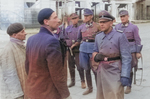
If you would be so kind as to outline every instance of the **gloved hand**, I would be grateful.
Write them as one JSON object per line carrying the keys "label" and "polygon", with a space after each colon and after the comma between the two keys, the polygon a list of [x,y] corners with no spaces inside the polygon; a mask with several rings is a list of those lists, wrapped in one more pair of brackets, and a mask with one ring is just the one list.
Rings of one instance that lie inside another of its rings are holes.
{"label": "gloved hand", "polygon": [[129,83],[129,78],[123,77],[121,77],[120,81],[122,84],[122,86],[127,86]]}
{"label": "gloved hand", "polygon": [[72,99],[72,97],[70,96],[69,96],[66,98],[63,99]]}
{"label": "gloved hand", "polygon": [[95,62],[104,61],[104,58],[107,56],[105,56],[100,53],[99,53],[95,55],[94,60]]}

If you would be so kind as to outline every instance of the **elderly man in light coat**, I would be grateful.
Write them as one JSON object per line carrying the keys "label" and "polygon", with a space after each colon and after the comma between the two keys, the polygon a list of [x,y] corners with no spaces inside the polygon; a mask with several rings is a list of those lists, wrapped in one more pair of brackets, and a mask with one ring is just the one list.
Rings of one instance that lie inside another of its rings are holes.
{"label": "elderly man in light coat", "polygon": [[26,33],[22,24],[18,23],[13,23],[15,24],[11,24],[7,29],[7,32],[10,37],[10,40],[6,46],[0,54],[0,67],[2,71],[2,86],[0,86],[1,92],[1,99],[23,99],[24,97],[24,93],[25,85],[26,75],[27,77],[25,70],[25,48],[23,40],[25,40]]}

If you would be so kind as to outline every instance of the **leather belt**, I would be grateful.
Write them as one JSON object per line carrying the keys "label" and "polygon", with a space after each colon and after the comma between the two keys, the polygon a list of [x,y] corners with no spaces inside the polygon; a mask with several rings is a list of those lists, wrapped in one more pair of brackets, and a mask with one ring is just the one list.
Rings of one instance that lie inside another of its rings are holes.
{"label": "leather belt", "polygon": [[132,39],[128,39],[129,42],[134,42],[136,40]]}
{"label": "leather belt", "polygon": [[110,61],[117,60],[121,59],[119,55],[118,57],[108,58],[107,61]]}
{"label": "leather belt", "polygon": [[86,39],[82,41],[89,42],[95,42],[95,40],[91,39]]}

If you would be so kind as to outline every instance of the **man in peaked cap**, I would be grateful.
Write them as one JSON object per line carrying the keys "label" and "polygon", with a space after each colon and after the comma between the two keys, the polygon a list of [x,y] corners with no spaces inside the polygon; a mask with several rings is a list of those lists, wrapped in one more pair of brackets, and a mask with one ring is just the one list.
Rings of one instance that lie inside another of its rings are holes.
{"label": "man in peaked cap", "polygon": [[[84,21],[85,23],[80,26],[79,29],[77,38],[77,42],[71,46],[72,50],[75,46],[78,46],[80,44],[79,52],[80,50],[79,57],[79,63],[81,67],[85,70],[86,74],[86,78],[88,89],[82,94],[85,95],[91,93],[93,90],[92,82],[91,73],[90,58],[91,60],[92,56],[94,44],[96,34],[100,31],[99,25],[97,23],[93,22],[92,17],[93,19],[93,14],[92,10],[88,9],[84,9]],[[96,77],[96,73],[94,73],[95,75],[95,79]]]}
{"label": "man in peaked cap", "polygon": [[[142,49],[141,40],[140,36],[139,35],[139,30],[137,26],[133,24],[129,21],[129,15],[127,10],[121,10],[119,13],[121,21],[121,23],[120,23],[115,26],[116,30],[119,30],[123,32],[123,34],[124,32],[128,40],[130,47],[132,58],[131,66],[133,69],[134,67],[136,71],[137,69],[137,65],[138,61],[137,58],[138,60],[141,56],[141,53],[140,53]],[[132,85],[133,72],[131,68],[130,79],[130,81],[125,91],[125,94],[127,94],[131,92],[131,83]]]}
{"label": "man in peaked cap", "polygon": [[99,64],[97,72],[97,98],[95,99],[124,99],[124,86],[126,86],[128,84],[130,76],[131,62],[131,56],[129,48],[128,50],[129,44],[126,38],[125,34],[117,31],[112,27],[113,23],[114,17],[106,11],[104,10],[100,12],[99,17],[99,21],[100,27],[102,32],[97,35],[96,34],[94,48],[94,54],[93,52],[95,62],[99,62]]}
{"label": "man in peaked cap", "polygon": [[81,86],[83,89],[87,87],[86,86],[84,76],[84,72],[82,67],[81,69],[81,66],[79,64],[79,46],[77,46],[72,49],[70,48],[76,41],[77,43],[77,36],[79,28],[79,24],[78,23],[79,17],[76,13],[72,13],[70,16],[70,17],[72,24],[73,25],[70,25],[66,28],[65,33],[66,41],[68,48],[68,52],[67,50],[68,54],[67,53],[68,57],[68,62],[69,66],[68,66],[70,71],[71,81],[71,82],[68,87],[71,87],[75,85],[75,64],[77,67],[77,69],[79,72],[80,77],[81,81]]}
{"label": "man in peaked cap", "polygon": [[67,85],[67,74],[66,76],[67,71],[65,68],[63,61],[63,57],[61,48],[59,40],[54,36],[53,31],[57,29],[59,25],[60,20],[58,19],[57,15],[52,9],[48,8],[45,8],[41,10],[38,15],[38,21],[41,25],[40,31],[37,34],[30,37],[27,42],[26,53],[26,61],[25,66],[28,77],[27,76],[26,86],[26,90],[25,99],[71,99],[69,91]]}

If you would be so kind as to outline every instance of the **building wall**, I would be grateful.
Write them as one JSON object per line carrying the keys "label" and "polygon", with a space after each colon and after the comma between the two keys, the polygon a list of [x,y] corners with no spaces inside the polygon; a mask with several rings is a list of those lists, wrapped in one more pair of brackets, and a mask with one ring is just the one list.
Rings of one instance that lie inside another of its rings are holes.
{"label": "building wall", "polygon": [[1,19],[0,25],[0,29],[5,30],[6,30],[7,27],[12,23],[17,22],[24,23],[24,1],[22,0],[0,0],[0,21]]}

